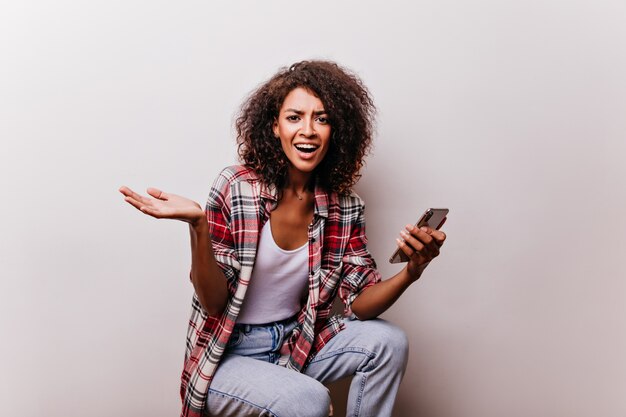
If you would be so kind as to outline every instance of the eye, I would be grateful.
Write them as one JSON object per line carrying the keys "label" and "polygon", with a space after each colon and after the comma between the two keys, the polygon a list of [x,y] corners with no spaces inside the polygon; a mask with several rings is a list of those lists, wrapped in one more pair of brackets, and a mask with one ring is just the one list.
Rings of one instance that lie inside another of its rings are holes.
{"label": "eye", "polygon": [[295,121],[299,120],[299,116],[295,115],[289,115],[291,116],[287,116],[286,119],[290,121]]}
{"label": "eye", "polygon": [[328,122],[328,118],[324,117],[320,117],[319,116],[318,121],[323,124],[327,124]]}

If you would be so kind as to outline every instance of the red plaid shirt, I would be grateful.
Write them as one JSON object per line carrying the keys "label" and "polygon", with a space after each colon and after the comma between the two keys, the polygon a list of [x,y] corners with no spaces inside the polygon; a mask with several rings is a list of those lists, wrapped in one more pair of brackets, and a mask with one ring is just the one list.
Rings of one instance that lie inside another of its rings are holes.
{"label": "red plaid shirt", "polygon": [[[248,285],[254,263],[260,231],[278,202],[275,188],[264,185],[254,171],[242,166],[233,166],[222,170],[211,189],[206,206],[206,213],[215,257],[227,280],[230,297],[222,316],[209,316],[202,308],[195,293],[193,297],[192,308],[187,335],[185,359],[181,385],[182,417],[200,417],[204,410],[209,386],[237,319]],[[338,295],[344,303],[346,315],[351,315],[351,303],[364,289],[379,282],[381,278],[374,261],[366,247],[366,243],[363,201],[356,194],[342,195],[326,192],[318,185],[315,189],[314,218],[308,230],[309,256],[309,296],[298,315],[298,325],[286,339],[281,349],[280,365],[301,372],[318,351],[343,328],[339,316],[330,316],[334,299]]]}

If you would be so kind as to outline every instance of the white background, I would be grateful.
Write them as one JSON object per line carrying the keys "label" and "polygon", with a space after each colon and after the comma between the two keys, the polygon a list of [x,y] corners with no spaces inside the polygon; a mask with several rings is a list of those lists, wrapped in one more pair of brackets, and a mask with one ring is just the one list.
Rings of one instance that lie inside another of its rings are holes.
{"label": "white background", "polygon": [[151,185],[204,202],[217,171],[236,161],[232,118],[245,96],[280,67],[308,57],[333,59],[357,72],[370,88],[380,111],[375,146],[357,191],[366,200],[369,244],[384,276],[398,271],[386,262],[399,230],[428,207],[449,207],[448,239],[441,256],[383,317],[401,324],[411,339],[410,364],[398,398],[396,417],[577,417],[626,415],[626,236],[624,179],[626,175],[626,4],[622,1],[560,0],[502,1],[289,1],[179,2],[145,1],[16,1],[0,5],[0,275],[0,414],[26,416],[174,416],[180,411],[178,391],[192,287],[188,281],[189,255],[187,227],[182,223],[154,220],[126,205],[117,190],[122,184],[141,190]]}

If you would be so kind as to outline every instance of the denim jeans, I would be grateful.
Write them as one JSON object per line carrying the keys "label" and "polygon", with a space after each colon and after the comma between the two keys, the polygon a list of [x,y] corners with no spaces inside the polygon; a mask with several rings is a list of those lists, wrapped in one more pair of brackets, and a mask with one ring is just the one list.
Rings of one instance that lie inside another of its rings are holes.
{"label": "denim jeans", "polygon": [[296,325],[295,320],[279,322],[261,326],[237,325],[211,384],[207,401],[207,415],[212,416],[326,417],[329,413],[330,398],[328,390],[322,383],[331,382],[347,376],[353,376],[348,397],[347,417],[390,417],[399,385],[406,367],[408,354],[408,343],[404,332],[394,325],[381,319],[363,321],[344,319],[346,327],[329,341],[317,354],[303,373],[298,372],[276,365],[283,340]]}

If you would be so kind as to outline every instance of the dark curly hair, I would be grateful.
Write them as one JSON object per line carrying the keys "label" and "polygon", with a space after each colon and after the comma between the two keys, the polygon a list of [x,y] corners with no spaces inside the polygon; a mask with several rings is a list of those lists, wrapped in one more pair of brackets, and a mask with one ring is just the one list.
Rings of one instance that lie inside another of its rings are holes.
{"label": "dark curly hair", "polygon": [[374,127],[374,119],[376,111],[371,95],[358,76],[333,62],[318,60],[297,62],[289,67],[281,68],[278,73],[250,94],[243,104],[235,123],[237,135],[238,151],[241,162],[256,171],[264,183],[276,186],[280,193],[286,182],[289,162],[281,147],[280,139],[275,137],[272,128],[285,98],[294,89],[300,87],[309,90],[321,100],[327,113],[331,129],[331,135],[328,152],[314,173],[327,192],[348,193],[360,177],[359,172],[364,163],[364,158],[370,151]]}

